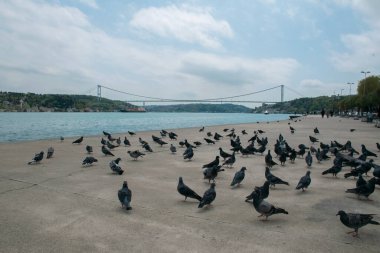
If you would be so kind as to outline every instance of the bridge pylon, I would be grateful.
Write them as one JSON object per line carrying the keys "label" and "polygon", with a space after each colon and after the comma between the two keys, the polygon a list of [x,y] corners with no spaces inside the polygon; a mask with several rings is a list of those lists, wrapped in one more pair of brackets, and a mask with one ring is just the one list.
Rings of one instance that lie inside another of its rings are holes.
{"label": "bridge pylon", "polygon": [[281,85],[281,103],[284,102],[284,85]]}
{"label": "bridge pylon", "polygon": [[101,85],[97,85],[97,93],[98,101],[102,100],[101,99]]}

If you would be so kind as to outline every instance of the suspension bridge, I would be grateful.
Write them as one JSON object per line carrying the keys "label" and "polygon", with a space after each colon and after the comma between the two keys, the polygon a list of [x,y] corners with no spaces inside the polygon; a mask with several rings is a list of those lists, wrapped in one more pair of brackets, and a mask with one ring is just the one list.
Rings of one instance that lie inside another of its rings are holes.
{"label": "suspension bridge", "polygon": [[[102,98],[102,90],[104,89],[121,94],[126,95],[131,99],[126,99],[125,103],[126,102],[131,103],[143,103],[144,107],[146,103],[208,103],[221,103],[225,102],[232,103],[261,103],[271,104],[284,102],[284,95],[285,88],[297,94],[298,96],[303,97],[303,95],[289,87],[284,85],[279,85],[265,89],[248,93],[240,94],[231,96],[211,98],[197,99],[181,99],[165,98],[146,96],[123,91],[102,85],[97,85],[97,96],[99,100]],[[273,101],[250,99],[249,96],[250,96],[278,89],[280,91],[279,100]]]}

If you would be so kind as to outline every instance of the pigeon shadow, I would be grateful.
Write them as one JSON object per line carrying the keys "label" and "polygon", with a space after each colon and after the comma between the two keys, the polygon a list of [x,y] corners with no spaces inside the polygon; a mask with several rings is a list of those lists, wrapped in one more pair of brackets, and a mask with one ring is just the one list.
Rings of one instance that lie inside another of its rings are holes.
{"label": "pigeon shadow", "polygon": [[212,210],[213,210],[214,206],[212,205],[207,205],[202,208],[198,208],[198,212],[197,210],[198,213],[203,213],[208,212]]}

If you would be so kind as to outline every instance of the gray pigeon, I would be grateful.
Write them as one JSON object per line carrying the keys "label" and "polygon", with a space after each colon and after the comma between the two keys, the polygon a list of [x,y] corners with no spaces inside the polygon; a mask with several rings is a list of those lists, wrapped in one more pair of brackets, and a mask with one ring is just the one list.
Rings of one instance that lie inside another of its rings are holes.
{"label": "gray pigeon", "polygon": [[305,161],[308,167],[311,167],[313,160],[313,158],[310,151],[308,151],[308,153],[306,157],[305,156]]}
{"label": "gray pigeon", "polygon": [[278,214],[280,213],[287,214],[289,213],[285,210],[281,208],[278,208],[262,199],[261,199],[257,193],[254,193],[253,196],[253,205],[256,211],[261,214],[259,217],[265,216],[267,220],[268,218],[268,217],[274,214]]}
{"label": "gray pigeon", "polygon": [[368,224],[379,225],[380,225],[380,223],[372,220],[374,215],[375,214],[369,214],[351,213],[347,213],[341,210],[335,215],[339,216],[338,215],[340,216],[340,221],[346,226],[350,228],[354,229],[354,231],[347,232],[347,234],[351,234],[352,233],[354,237],[358,237],[358,229]]}
{"label": "gray pigeon", "polygon": [[82,165],[85,166],[89,166],[93,164],[94,162],[98,162],[99,161],[95,158],[91,156],[87,157],[83,160]]}
{"label": "gray pigeon", "polygon": [[191,160],[193,158],[194,154],[193,150],[191,146],[189,146],[185,151],[183,154],[183,157],[186,161],[186,159]]}
{"label": "gray pigeon", "polygon": [[210,187],[204,194],[198,206],[198,208],[201,208],[206,205],[210,205],[215,199],[216,198],[215,183],[211,183]]}
{"label": "gray pigeon", "polygon": [[49,159],[52,158],[52,157],[54,153],[54,148],[53,147],[49,147],[47,153],[47,157],[45,158]]}
{"label": "gray pigeon", "polygon": [[358,187],[352,189],[348,189],[347,188],[346,193],[353,193],[358,195],[358,199],[361,196],[365,196],[368,200],[369,195],[370,195],[374,192],[375,188],[376,179],[377,178],[373,177],[364,185],[362,185]]}
{"label": "gray pigeon", "polygon": [[87,153],[89,154],[93,152],[93,147],[89,145],[87,145],[86,148]]}
{"label": "gray pigeon", "polygon": [[179,181],[177,186],[177,190],[181,195],[185,196],[185,202],[188,197],[190,198],[197,199],[199,201],[201,201],[202,198],[199,195],[186,185],[184,183],[182,177],[179,177]]}
{"label": "gray pigeon", "polygon": [[128,154],[135,160],[136,160],[140,157],[142,157],[146,154],[140,152],[139,150],[134,150],[136,151],[127,151]]}
{"label": "gray pigeon", "polygon": [[122,175],[124,171],[125,170],[122,170],[119,164],[119,163],[121,160],[121,158],[117,158],[117,159],[111,161],[109,164],[110,169],[114,172],[120,175]]}
{"label": "gray pigeon", "polygon": [[248,201],[253,199],[253,194],[258,194],[261,199],[266,199],[269,195],[269,189],[270,183],[269,181],[265,181],[263,185],[259,187],[255,186],[254,190],[251,194],[247,196],[245,201],[248,202]]}
{"label": "gray pigeon", "polygon": [[282,184],[289,185],[289,183],[273,175],[270,171],[268,167],[266,167],[265,174],[266,179],[269,181],[271,186],[273,185],[274,186],[277,184]]}
{"label": "gray pigeon", "polygon": [[243,180],[245,176],[245,173],[246,167],[242,167],[240,171],[236,172],[232,181],[230,185],[230,186],[239,185]]}
{"label": "gray pigeon", "polygon": [[128,188],[128,184],[126,180],[125,182],[124,180],[122,188],[118,191],[118,197],[120,202],[122,206],[126,208],[126,210],[130,210],[132,209],[131,205],[132,195],[132,191]]}
{"label": "gray pigeon", "polygon": [[172,154],[176,153],[176,151],[177,151],[175,146],[172,144],[171,143],[170,150]]}
{"label": "gray pigeon", "polygon": [[302,177],[301,178],[297,186],[296,185],[296,190],[302,189],[302,191],[304,191],[306,187],[307,189],[311,182],[310,172],[311,173],[310,171],[307,171],[306,175]]}

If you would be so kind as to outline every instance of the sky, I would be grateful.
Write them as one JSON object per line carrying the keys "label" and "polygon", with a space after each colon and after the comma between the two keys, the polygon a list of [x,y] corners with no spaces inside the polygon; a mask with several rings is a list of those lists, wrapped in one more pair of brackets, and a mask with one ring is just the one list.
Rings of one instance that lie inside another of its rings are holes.
{"label": "sky", "polygon": [[[0,5],[0,91],[96,95],[96,87],[100,85],[132,94],[171,99],[195,99],[218,98],[250,93],[285,84],[285,101],[303,96],[312,97],[337,94],[348,95],[351,85],[351,93],[355,95],[358,82],[365,77],[362,71],[371,72],[366,75],[380,75],[380,0],[234,0],[193,0],[189,1],[109,0],[1,0]],[[266,92],[238,98],[242,100],[280,101],[280,88]],[[119,93],[103,88],[102,96],[126,101],[140,99],[135,96]]]}

